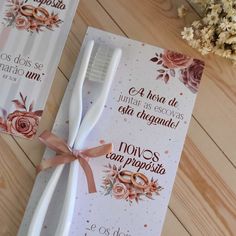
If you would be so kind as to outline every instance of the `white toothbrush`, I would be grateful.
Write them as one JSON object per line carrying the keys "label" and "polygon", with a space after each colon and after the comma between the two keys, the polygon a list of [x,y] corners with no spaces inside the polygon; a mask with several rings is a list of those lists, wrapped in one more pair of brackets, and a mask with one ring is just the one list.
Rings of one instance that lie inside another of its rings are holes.
{"label": "white toothbrush", "polygon": [[[115,74],[120,61],[122,52],[121,49],[116,48],[115,50],[106,47],[104,52],[104,47],[99,47],[93,63],[92,64],[90,60],[90,69],[92,73],[88,73],[88,79],[97,82],[103,83],[99,92],[98,96],[93,104],[86,114],[79,129],[74,145],[74,149],[79,150],[83,147],[84,142],[91,130],[92,130],[99,119],[103,111],[110,89]],[[73,216],[76,197],[78,181],[79,165],[79,161],[73,161],[70,165],[70,169],[67,188],[66,195],[57,230],[55,236],[68,236]],[[80,102],[82,101],[82,97],[80,96]],[[82,87],[80,92],[82,95]],[[80,108],[82,109],[82,105]]]}
{"label": "white toothbrush", "polygon": [[[68,140],[68,144],[71,148],[73,146],[80,123],[82,114],[82,110],[78,106],[78,101],[80,98],[76,96],[81,96],[80,93],[77,93],[82,85],[85,78],[86,73],[94,44],[94,40],[87,43],[85,48],[80,68],[78,76],[74,87],[70,104],[71,109],[74,108],[73,113],[69,115],[69,132],[70,134]],[[61,174],[64,167],[64,164],[58,166],[53,173],[39,201],[32,218],[29,228],[28,232],[28,236],[39,236],[41,231],[42,227],[47,211],[50,202]],[[72,73],[72,77],[76,76],[77,72],[76,67]]]}

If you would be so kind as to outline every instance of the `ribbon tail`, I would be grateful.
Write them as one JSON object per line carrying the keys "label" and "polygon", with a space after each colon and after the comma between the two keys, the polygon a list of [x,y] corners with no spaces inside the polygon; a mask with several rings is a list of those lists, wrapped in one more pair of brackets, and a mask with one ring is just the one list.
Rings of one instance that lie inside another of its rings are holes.
{"label": "ribbon tail", "polygon": [[87,149],[82,151],[82,154],[91,158],[95,157],[99,157],[100,156],[105,155],[112,152],[113,147],[112,143],[107,143],[109,144],[105,144],[100,146]]}
{"label": "ribbon tail", "polygon": [[68,147],[65,141],[62,139],[58,137],[52,133],[46,130],[39,136],[39,140],[46,146],[52,150],[53,150],[57,153],[69,153],[71,152]]}
{"label": "ribbon tail", "polygon": [[84,171],[86,176],[88,187],[88,192],[91,193],[95,193],[97,192],[95,183],[93,173],[91,168],[88,162],[83,158],[79,158],[78,161],[79,159],[80,164]]}

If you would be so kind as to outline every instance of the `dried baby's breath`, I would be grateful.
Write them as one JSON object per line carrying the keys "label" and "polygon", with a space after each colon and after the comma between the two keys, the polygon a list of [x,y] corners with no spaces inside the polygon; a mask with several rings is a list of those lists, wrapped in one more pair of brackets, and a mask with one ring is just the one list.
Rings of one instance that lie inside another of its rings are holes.
{"label": "dried baby's breath", "polygon": [[184,27],[184,29],[181,33],[183,39],[190,40],[192,40],[194,35],[193,32],[194,34],[193,28],[191,27]]}
{"label": "dried baby's breath", "polygon": [[227,18],[224,17],[221,21],[219,25],[220,29],[222,29],[223,31],[227,30],[226,31],[230,29],[231,25]]}
{"label": "dried baby's breath", "polygon": [[214,53],[223,57],[228,58],[234,61],[236,60],[236,0],[196,0],[192,2],[194,2],[202,6],[205,9],[203,18],[193,22],[190,27],[185,27],[181,33],[183,39],[187,41],[189,45],[196,49],[204,55],[210,53]]}
{"label": "dried baby's breath", "polygon": [[212,12],[220,14],[218,13],[221,13],[222,9],[222,8],[221,4],[211,4],[209,7],[210,10],[211,8]]}
{"label": "dried baby's breath", "polygon": [[208,14],[206,18],[206,22],[210,25],[214,25],[218,23],[219,19],[218,13],[216,12],[211,12],[211,14]]}
{"label": "dried baby's breath", "polygon": [[177,10],[178,11],[178,15],[181,19],[182,18],[187,14],[187,7],[186,9],[185,5],[181,5]]}
{"label": "dried baby's breath", "polygon": [[234,36],[229,37],[226,41],[227,44],[235,44],[236,42],[236,35]]}
{"label": "dried baby's breath", "polygon": [[196,22],[195,20],[192,24],[192,25],[194,28],[198,28],[202,26],[202,24],[198,19]]}
{"label": "dried baby's breath", "polygon": [[201,41],[198,39],[194,39],[190,41],[189,42],[190,46],[192,46],[194,48],[199,48],[200,46]]}

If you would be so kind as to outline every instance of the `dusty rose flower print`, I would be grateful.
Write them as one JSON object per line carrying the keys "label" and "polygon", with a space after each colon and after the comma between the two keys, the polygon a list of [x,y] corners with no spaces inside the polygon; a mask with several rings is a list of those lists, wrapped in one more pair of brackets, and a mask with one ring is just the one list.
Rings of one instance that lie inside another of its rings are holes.
{"label": "dusty rose flower print", "polygon": [[39,123],[39,117],[32,112],[16,111],[8,115],[7,119],[8,127],[9,131],[13,134],[20,135],[22,135],[27,138],[31,138],[32,137],[36,134],[38,125]]}
{"label": "dusty rose flower print", "polygon": [[181,71],[181,75],[180,79],[185,85],[186,86],[194,93],[196,93],[198,90],[200,83],[204,67],[204,63],[201,61],[197,59],[194,59],[192,64],[187,68]]}
{"label": "dusty rose flower print", "polygon": [[10,113],[5,109],[0,108],[0,113],[2,113],[0,117],[0,130],[8,133],[26,138],[33,138],[33,137],[36,133],[39,122],[43,112],[42,110],[34,110],[34,102],[28,103],[27,98],[27,96],[23,96],[21,92],[20,94],[19,93],[20,97],[21,98],[12,100],[12,102],[15,106],[15,110],[11,111],[11,113]]}
{"label": "dusty rose flower print", "polygon": [[[134,202],[140,203],[139,202],[145,199],[149,199],[154,200],[154,196],[160,195],[160,191],[164,188],[158,184],[158,181],[152,178],[150,179],[143,174],[139,173],[141,177],[145,178],[145,180],[141,181],[141,179],[136,178],[137,172],[132,172],[128,170],[122,170],[122,166],[111,165],[110,163],[107,165],[105,165],[106,170],[102,170],[107,174],[103,177],[101,186],[102,190],[101,193],[105,195],[109,195],[117,200],[126,201],[131,204]],[[114,172],[115,174],[110,175]],[[146,185],[142,182],[144,181]]]}
{"label": "dusty rose flower print", "polygon": [[128,190],[128,199],[131,201],[135,200],[137,198],[137,194],[135,190],[136,189],[130,188]]}
{"label": "dusty rose flower print", "polygon": [[6,4],[7,9],[5,13],[4,22],[2,23],[8,27],[12,26],[19,30],[24,30],[32,33],[35,32],[39,33],[40,32],[46,30],[44,29],[53,30],[59,27],[63,21],[59,18],[58,13],[53,12],[55,11],[49,12],[45,7],[35,6],[28,3],[24,0],[6,0],[7,2],[7,6]]}
{"label": "dusty rose flower print", "polygon": [[174,52],[169,50],[165,50],[159,53],[155,53],[155,56],[150,59],[151,62],[156,64],[157,68],[157,75],[156,80],[163,80],[167,84],[170,80],[175,79],[179,79],[192,93],[196,93],[198,90],[200,82],[204,67],[204,62],[197,59],[194,59],[190,57],[177,52]]}
{"label": "dusty rose flower print", "polygon": [[179,69],[188,67],[192,62],[192,58],[177,52],[175,52],[168,50],[164,50],[164,53],[162,57],[163,63],[163,65],[170,69],[179,68]]}
{"label": "dusty rose flower print", "polygon": [[27,17],[20,15],[18,15],[15,20],[15,25],[17,29],[22,30],[27,30],[29,28],[30,24],[30,23]]}
{"label": "dusty rose flower print", "polygon": [[126,199],[128,197],[129,193],[126,186],[122,183],[116,183],[113,185],[112,192],[113,196],[117,199]]}
{"label": "dusty rose flower print", "polygon": [[150,182],[149,186],[150,192],[156,192],[158,188],[157,182],[155,181],[151,182]]}
{"label": "dusty rose flower print", "polygon": [[36,31],[39,26],[39,22],[38,24],[37,22],[33,20],[29,20],[29,24],[30,22],[29,26],[29,30],[32,31]]}

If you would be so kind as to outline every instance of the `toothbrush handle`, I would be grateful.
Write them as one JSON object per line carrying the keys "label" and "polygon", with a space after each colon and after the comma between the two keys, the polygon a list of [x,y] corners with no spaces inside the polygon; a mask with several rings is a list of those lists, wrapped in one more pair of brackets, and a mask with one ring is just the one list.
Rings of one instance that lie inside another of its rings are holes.
{"label": "toothbrush handle", "polygon": [[58,226],[55,235],[60,236],[65,236],[69,235],[70,227],[72,222],[74,210],[74,208],[76,200],[77,189],[77,185],[73,184],[78,182],[78,178],[80,166],[78,161],[73,161],[70,165],[68,181],[68,184],[65,197],[63,206]]}
{"label": "toothbrush handle", "polygon": [[[113,78],[114,77],[121,58],[121,49],[116,49],[113,54],[107,73],[104,84],[104,88],[100,96],[86,114],[83,120],[76,137],[74,147],[75,149],[79,149],[82,147],[83,143],[87,137],[90,132],[94,127],[101,115],[110,89]],[[70,170],[68,179],[68,183],[65,200],[64,199],[63,209],[60,216],[60,219],[57,230],[55,235],[60,236],[68,236],[71,224],[73,218],[74,208],[76,200],[76,196],[78,183],[79,161],[75,161],[70,164]]]}
{"label": "toothbrush handle", "polygon": [[69,109],[69,140],[73,140],[73,142],[70,146],[72,147],[73,145],[80,126],[82,114],[82,89],[89,63],[94,45],[94,41],[90,40],[85,46],[83,55],[79,70],[78,72],[76,69],[73,71],[72,78],[77,77],[73,90],[71,97],[71,101]]}
{"label": "toothbrush handle", "polygon": [[[81,119],[82,113],[82,87],[85,77],[89,61],[94,43],[94,41],[89,41],[86,46],[84,52],[83,58],[81,62],[81,65],[72,94],[71,99],[69,111],[69,133],[68,144],[71,148],[73,146],[79,127]],[[39,236],[41,231],[42,225],[44,221],[52,196],[54,192],[59,179],[65,165],[64,164],[57,167],[54,171],[40,199],[36,208],[30,224],[28,232],[28,236]],[[72,77],[77,75],[77,70],[74,70],[72,76]],[[78,173],[78,171],[75,172]],[[79,102],[79,107],[78,105]]]}
{"label": "toothbrush handle", "polygon": [[59,165],[54,171],[41,197],[35,210],[31,221],[30,224],[27,236],[39,236],[41,231],[42,227],[48,208],[49,204],[58,182],[64,167],[64,163],[63,165]]}

